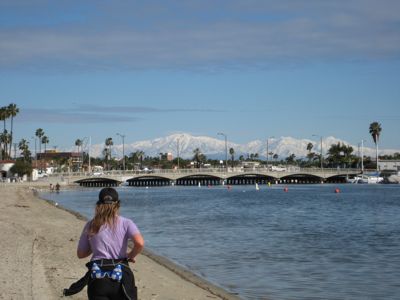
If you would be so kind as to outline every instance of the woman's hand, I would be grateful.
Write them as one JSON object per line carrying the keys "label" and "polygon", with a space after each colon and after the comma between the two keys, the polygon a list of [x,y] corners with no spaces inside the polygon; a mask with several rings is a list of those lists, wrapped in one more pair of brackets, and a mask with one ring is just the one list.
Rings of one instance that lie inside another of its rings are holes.
{"label": "woman's hand", "polygon": [[134,243],[134,247],[133,248],[128,254],[128,261],[135,263],[135,258],[142,250],[144,246],[144,240],[141,234],[140,233],[133,236],[132,239]]}

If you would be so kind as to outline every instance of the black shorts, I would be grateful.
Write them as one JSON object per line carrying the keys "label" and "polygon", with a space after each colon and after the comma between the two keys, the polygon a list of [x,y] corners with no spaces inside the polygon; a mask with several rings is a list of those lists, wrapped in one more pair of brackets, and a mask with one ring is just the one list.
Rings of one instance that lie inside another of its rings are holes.
{"label": "black shorts", "polygon": [[122,283],[116,281],[109,278],[104,278],[100,279],[93,279],[89,282],[87,290],[89,300],[119,300],[126,299],[125,294],[122,287]]}

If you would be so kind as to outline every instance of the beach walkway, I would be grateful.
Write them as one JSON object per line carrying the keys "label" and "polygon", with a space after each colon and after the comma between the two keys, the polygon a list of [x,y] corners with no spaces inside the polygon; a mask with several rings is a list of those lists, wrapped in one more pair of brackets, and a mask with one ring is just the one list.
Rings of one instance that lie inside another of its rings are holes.
{"label": "beach walkway", "polygon": [[[2,238],[1,247],[2,259],[0,263],[0,299],[14,300],[27,299],[58,299],[62,297],[62,290],[81,277],[86,271],[85,264],[88,260],[79,260],[76,256],[76,248],[79,236],[85,221],[74,215],[34,196],[33,190],[26,186],[18,186],[10,184],[0,186],[0,225],[2,229]],[[145,255],[139,255],[136,263],[131,265],[135,275],[138,288],[139,298],[143,300],[158,299],[162,300],[207,299],[238,299],[203,282],[197,282],[195,277],[191,282],[179,275]],[[80,293],[65,299],[87,299],[86,289]]]}

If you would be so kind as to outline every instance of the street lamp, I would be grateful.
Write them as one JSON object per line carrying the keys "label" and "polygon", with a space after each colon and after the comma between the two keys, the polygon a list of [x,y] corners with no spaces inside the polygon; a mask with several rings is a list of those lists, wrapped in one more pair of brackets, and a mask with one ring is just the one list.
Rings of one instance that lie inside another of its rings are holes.
{"label": "street lamp", "polygon": [[122,150],[123,154],[123,169],[125,172],[125,160],[124,147],[124,143],[125,135],[118,133],[116,134],[122,138],[123,146],[123,152]]}
{"label": "street lamp", "polygon": [[228,156],[227,141],[227,135],[223,133],[220,132],[216,134],[219,135],[224,136],[225,140],[225,162],[226,172],[227,170],[227,166],[228,168],[227,163]]}
{"label": "street lamp", "polygon": [[88,155],[88,172],[91,173],[91,136],[89,136],[89,140]]}
{"label": "street lamp", "polygon": [[364,141],[362,138],[361,143],[361,171],[363,174],[364,170],[363,158],[364,154],[363,151],[364,143],[363,145]]}
{"label": "street lamp", "polygon": [[273,136],[269,137],[268,136],[266,146],[267,154],[267,158],[266,162],[267,168],[268,170],[268,163],[269,157],[268,159],[269,155],[269,141],[270,137],[271,139],[275,137]]}
{"label": "street lamp", "polygon": [[320,149],[321,155],[320,153],[321,157],[320,156],[321,171],[323,168],[323,150],[322,141],[323,137],[318,135],[313,134],[312,136],[319,137],[320,137]]}

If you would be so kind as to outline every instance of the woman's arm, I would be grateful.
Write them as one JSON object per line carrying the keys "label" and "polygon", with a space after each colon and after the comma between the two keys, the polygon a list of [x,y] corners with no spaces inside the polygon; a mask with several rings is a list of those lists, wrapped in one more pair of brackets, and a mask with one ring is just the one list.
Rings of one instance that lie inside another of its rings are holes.
{"label": "woman's arm", "polygon": [[135,257],[141,252],[144,247],[144,240],[141,234],[139,233],[138,233],[134,235],[133,234],[132,238],[134,245],[133,249],[128,253],[128,260],[132,262],[135,262]]}
{"label": "woman's arm", "polygon": [[77,250],[77,257],[79,258],[83,258],[87,257],[92,254],[92,252],[89,241],[88,236],[88,229],[90,222],[88,222],[85,226],[82,232],[78,243]]}
{"label": "woman's arm", "polygon": [[84,258],[85,258],[91,255],[92,253],[92,252],[90,248],[85,250],[79,249],[78,247],[77,252],[77,257],[81,259]]}

